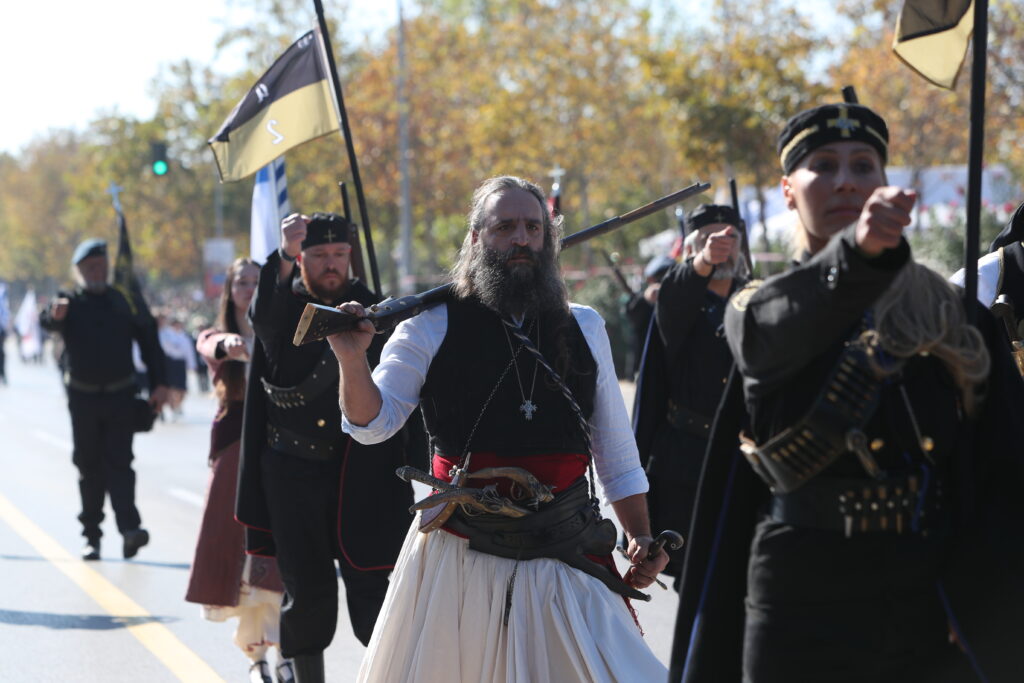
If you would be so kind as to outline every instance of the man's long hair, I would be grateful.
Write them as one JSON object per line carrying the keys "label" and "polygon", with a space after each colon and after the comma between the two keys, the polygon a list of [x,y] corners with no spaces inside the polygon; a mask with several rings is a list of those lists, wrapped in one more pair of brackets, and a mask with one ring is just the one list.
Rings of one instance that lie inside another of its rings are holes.
{"label": "man's long hair", "polygon": [[[454,285],[453,290],[458,298],[464,298],[478,293],[474,278],[474,255],[483,248],[479,240],[474,243],[474,233],[478,236],[484,225],[484,206],[488,198],[493,195],[516,189],[528,192],[535,197],[542,211],[544,236],[544,251],[552,263],[556,263],[561,248],[562,226],[562,215],[552,217],[547,207],[544,193],[539,186],[527,180],[513,176],[496,176],[485,181],[474,191],[467,219],[467,232],[459,253],[450,273]],[[559,280],[563,301],[567,302],[569,296],[560,278]]]}
{"label": "man's long hair", "polygon": [[[974,414],[981,397],[979,393],[989,373],[991,360],[984,339],[978,330],[967,322],[961,296],[954,286],[925,266],[910,260],[874,306],[875,329],[864,333],[887,353],[900,358],[908,358],[920,353],[931,354],[942,361],[959,389],[963,406],[968,415]],[[884,369],[876,365],[876,370],[884,375]]]}
{"label": "man's long hair", "polygon": [[[236,309],[232,295],[234,284],[244,268],[249,265],[259,266],[254,261],[248,258],[237,258],[227,270],[224,286],[221,294],[215,326],[219,331],[242,334],[237,322]],[[215,382],[215,394],[223,406],[226,402],[234,400],[245,400],[246,363],[230,361],[225,362]]]}
{"label": "man's long hair", "polygon": [[[568,305],[568,293],[558,267],[558,257],[561,245],[562,216],[552,217],[547,207],[545,195],[539,186],[527,180],[513,176],[497,176],[484,181],[474,192],[467,220],[467,233],[450,274],[453,282],[453,293],[459,300],[475,296],[501,314],[508,315],[493,300],[493,292],[485,291],[491,283],[484,283],[481,274],[482,266],[486,267],[489,257],[478,235],[484,227],[486,201],[493,195],[513,190],[522,190],[530,193],[537,201],[543,217],[544,247],[537,255],[536,313],[546,327],[556,331],[557,346],[554,367],[564,378],[571,367],[566,337],[570,316]],[[490,266],[500,265],[491,261]],[[478,238],[474,242],[474,233]]]}

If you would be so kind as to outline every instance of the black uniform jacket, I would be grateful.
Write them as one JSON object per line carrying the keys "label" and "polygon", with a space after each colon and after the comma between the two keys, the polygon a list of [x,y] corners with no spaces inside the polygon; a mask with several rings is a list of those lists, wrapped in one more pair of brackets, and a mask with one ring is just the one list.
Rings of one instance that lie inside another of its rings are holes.
{"label": "black uniform jacket", "polygon": [[[651,320],[638,374],[632,420],[642,465],[646,468],[654,446],[656,432],[665,426],[669,398],[673,399],[686,409],[713,419],[731,363],[731,355],[725,345],[722,329],[719,324],[722,311],[709,310],[726,302],[706,289],[711,277],[702,277],[694,270],[690,259],[671,267],[663,278],[654,315]],[[745,280],[734,280],[732,292],[744,285]]]}
{"label": "black uniform jacket", "polygon": [[[791,397],[814,397],[836,359],[840,345],[858,325],[864,313],[891,282],[910,254],[906,243],[870,261],[855,250],[851,229],[834,238],[825,249],[790,271],[739,292],[732,299],[726,321],[728,340],[749,373],[746,378],[734,367],[717,414],[707,452],[687,548],[670,671],[670,681],[740,682],[744,625],[744,603],[750,545],[756,523],[771,495],[736,448],[738,433],[743,429],[753,432],[758,443],[799,417],[810,404]],[[980,328],[993,359],[983,407],[973,420],[958,428],[950,480],[955,524],[943,586],[961,630],[990,681],[1019,680],[1019,644],[1024,637],[1020,615],[1024,605],[1024,494],[1024,430],[1019,415],[1024,402],[1024,387],[1005,350],[993,317],[981,305],[975,304]],[[925,434],[943,430],[925,400],[913,400]],[[920,367],[933,359],[910,359]],[[753,424],[749,423],[746,407],[753,408]]]}
{"label": "black uniform jacket", "polygon": [[60,321],[54,320],[49,306],[40,313],[40,324],[44,329],[61,334],[65,343],[64,367],[72,379],[86,384],[104,385],[134,376],[135,370],[132,358],[132,340],[138,342],[142,358],[146,366],[151,387],[165,384],[165,359],[158,340],[155,321],[146,313],[134,311],[119,289],[109,286],[101,294],[92,293],[80,288],[72,292],[60,291],[57,296],[67,298],[69,303],[66,317]]}
{"label": "black uniform jacket", "polygon": [[[266,428],[268,417],[267,400],[260,379],[265,378],[277,386],[292,386],[302,379],[295,370],[300,364],[310,371],[321,357],[328,342],[322,341],[287,350],[289,361],[282,368],[283,344],[291,345],[295,329],[307,302],[320,303],[305,291],[296,266],[290,282],[278,284],[279,256],[274,251],[261,269],[258,288],[249,309],[258,338],[250,365],[244,410],[236,517],[247,529],[246,548],[251,554],[273,556],[275,549],[261,476],[261,455],[267,443]],[[379,569],[393,567],[411,520],[408,509],[413,503],[411,486],[397,477],[394,470],[405,464],[407,435],[404,430],[385,442],[370,446],[360,444],[341,432],[339,426],[336,436],[342,454],[338,528],[338,541],[342,559],[356,569]],[[375,295],[357,280],[352,281],[337,303],[355,300],[367,306],[377,302]],[[384,340],[382,335],[376,338],[367,355],[372,367],[377,364]],[[270,364],[267,356],[275,353],[280,361]],[[268,377],[270,366],[277,366],[277,376]],[[340,421],[340,410],[334,421]]]}

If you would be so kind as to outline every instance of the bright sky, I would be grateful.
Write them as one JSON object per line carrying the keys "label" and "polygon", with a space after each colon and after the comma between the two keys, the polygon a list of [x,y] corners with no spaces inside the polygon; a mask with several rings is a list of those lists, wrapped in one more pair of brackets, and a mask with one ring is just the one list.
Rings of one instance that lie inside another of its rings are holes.
{"label": "bright sky", "polygon": [[[100,111],[112,111],[146,120],[154,114],[155,102],[150,95],[150,84],[161,66],[187,58],[209,65],[215,57],[215,42],[227,25],[238,25],[251,13],[232,0],[180,0],[156,2],[149,0],[12,0],[5,2],[0,27],[0,78],[3,88],[3,112],[0,116],[0,151],[16,154],[35,137],[51,129],[81,128]],[[360,33],[375,27],[394,25],[397,15],[397,0],[353,3],[348,19]],[[233,68],[224,57],[212,66],[229,72]],[[315,20],[313,4],[309,2],[310,28]]]}
{"label": "bright sky", "polygon": [[[32,139],[52,129],[81,129],[99,113],[112,111],[144,120],[153,116],[156,104],[149,91],[161,65],[190,59],[229,74],[241,68],[230,54],[215,58],[215,42],[226,26],[242,26],[251,13],[246,0],[5,0],[0,25],[0,84],[3,88],[3,112],[0,116],[0,152],[18,154]],[[398,0],[350,0],[345,29],[357,35],[375,34],[396,24]],[[691,19],[708,11],[701,0],[661,0],[663,4],[686,10]],[[311,0],[307,10],[310,29],[316,21]],[[407,9],[416,3],[406,0]]]}

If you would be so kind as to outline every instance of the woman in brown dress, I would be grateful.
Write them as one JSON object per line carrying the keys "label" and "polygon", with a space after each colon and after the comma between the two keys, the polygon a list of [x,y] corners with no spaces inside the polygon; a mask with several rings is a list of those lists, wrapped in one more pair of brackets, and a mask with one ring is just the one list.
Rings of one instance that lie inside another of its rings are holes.
{"label": "woman in brown dress", "polygon": [[[235,616],[240,620],[233,640],[251,660],[249,679],[251,683],[273,683],[266,657],[267,650],[279,644],[279,621],[283,588],[276,563],[272,558],[246,555],[244,551],[244,528],[233,519],[247,366],[254,337],[246,313],[257,284],[259,268],[251,259],[239,258],[228,269],[215,328],[201,331],[196,348],[209,367],[219,404],[212,428],[209,458],[211,473],[204,512],[185,600],[201,604],[204,618],[213,621],[224,621]],[[290,661],[278,658],[277,683],[286,683],[294,680]]]}

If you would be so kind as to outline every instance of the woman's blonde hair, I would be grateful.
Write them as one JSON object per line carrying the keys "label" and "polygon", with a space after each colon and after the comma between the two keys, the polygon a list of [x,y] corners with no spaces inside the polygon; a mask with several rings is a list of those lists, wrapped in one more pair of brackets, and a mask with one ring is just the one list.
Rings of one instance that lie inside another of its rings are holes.
{"label": "woman's blonde hair", "polygon": [[[967,414],[974,414],[981,397],[981,388],[989,374],[991,360],[983,338],[979,331],[967,322],[961,296],[955,287],[926,266],[910,261],[874,305],[875,328],[863,333],[869,343],[875,344],[889,354],[899,358],[908,358],[918,354],[931,354],[942,361],[960,390],[963,407]],[[876,372],[886,374],[885,367],[875,363]]]}

